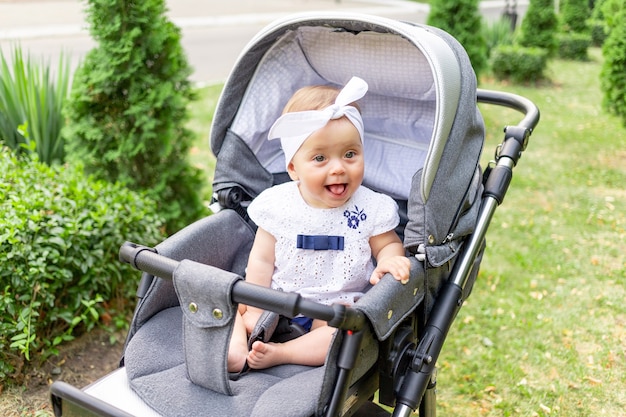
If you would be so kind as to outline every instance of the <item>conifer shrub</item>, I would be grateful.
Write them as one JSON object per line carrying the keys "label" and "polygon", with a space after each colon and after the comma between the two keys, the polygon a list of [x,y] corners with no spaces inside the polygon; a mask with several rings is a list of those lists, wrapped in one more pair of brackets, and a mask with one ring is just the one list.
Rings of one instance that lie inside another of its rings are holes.
{"label": "conifer shrub", "polygon": [[603,45],[602,50],[604,60],[600,75],[601,87],[604,95],[603,102],[604,107],[610,112],[620,117],[625,127],[626,125],[626,10],[626,0],[605,0],[603,7],[608,29],[608,35]]}
{"label": "conifer shrub", "polygon": [[605,23],[603,20],[599,20],[591,19],[589,23],[591,38],[591,44],[596,47],[601,47],[603,44],[607,36]]}
{"label": "conifer shrub", "polygon": [[528,8],[520,27],[520,34],[517,42],[524,47],[545,49],[550,57],[557,52],[557,43],[556,36],[558,29],[558,20],[554,8],[553,0],[530,0]]}
{"label": "conifer shrub", "polygon": [[132,309],[139,277],[138,273],[118,260],[118,249],[127,240],[153,245],[162,240],[163,219],[156,213],[156,204],[143,196],[119,185],[87,177],[79,166],[47,165],[28,155],[19,156],[5,147],[0,149],[0,241],[0,302],[3,307],[0,311],[0,382],[9,378],[19,384],[29,361],[36,364],[57,352],[58,345],[99,324],[106,324],[104,317],[126,317]]}
{"label": "conifer shrub", "polygon": [[594,2],[593,7],[591,14],[591,18],[589,19],[588,24],[590,30],[592,42],[592,45],[598,47],[602,46],[607,36],[607,29],[604,16],[603,9],[604,0],[598,0]]}
{"label": "conifer shrub", "polygon": [[439,28],[449,33],[458,40],[467,52],[474,70],[478,77],[487,67],[487,44],[481,29],[482,19],[479,12],[477,0],[432,0],[430,3],[430,11],[427,20],[428,24]]}
{"label": "conifer shrub", "polygon": [[591,44],[591,35],[588,21],[591,15],[588,0],[563,0],[561,3],[560,16],[560,32],[557,36],[558,52],[559,58],[583,61],[588,60],[587,50]]}
{"label": "conifer shrub", "polygon": [[561,31],[565,33],[575,32],[576,33],[589,33],[588,20],[591,16],[591,11],[588,4],[588,0],[562,0],[560,4],[560,9]]}
{"label": "conifer shrub", "polygon": [[133,2],[122,0],[87,0],[87,18],[92,36],[98,45],[88,53],[76,73],[67,114],[69,121],[67,136],[73,156],[84,162],[86,170],[98,177],[113,182],[119,181],[134,190],[145,190],[156,202],[167,223],[167,228],[170,233],[206,214],[200,193],[204,180],[199,171],[189,163],[188,156],[193,134],[185,125],[188,118],[187,106],[195,96],[189,78],[191,71],[180,42],[181,31],[165,17],[164,0],[146,0]]}

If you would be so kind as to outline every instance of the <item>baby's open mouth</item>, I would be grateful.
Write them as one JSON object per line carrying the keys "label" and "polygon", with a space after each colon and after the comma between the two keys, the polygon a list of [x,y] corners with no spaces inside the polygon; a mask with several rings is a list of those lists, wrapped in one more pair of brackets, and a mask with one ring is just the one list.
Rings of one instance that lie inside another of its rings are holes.
{"label": "baby's open mouth", "polygon": [[347,187],[347,184],[333,184],[325,186],[330,193],[337,195],[340,195],[344,193]]}

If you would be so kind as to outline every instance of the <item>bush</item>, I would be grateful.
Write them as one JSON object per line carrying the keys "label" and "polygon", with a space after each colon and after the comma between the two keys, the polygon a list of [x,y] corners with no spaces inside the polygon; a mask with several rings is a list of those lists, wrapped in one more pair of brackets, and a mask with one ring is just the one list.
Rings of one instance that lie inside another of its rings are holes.
{"label": "bush", "polygon": [[560,4],[561,31],[567,33],[571,32],[580,33],[589,33],[589,28],[587,23],[591,13],[588,2],[588,0],[563,0]]}
{"label": "bush", "polygon": [[65,157],[64,141],[60,133],[64,125],[63,106],[70,90],[70,74],[69,59],[61,55],[56,72],[56,78],[52,76],[49,65],[28,56],[24,59],[21,49],[14,47],[11,67],[1,50],[0,55],[0,141],[15,151],[35,150],[40,160],[48,164],[63,162]]}
{"label": "bush", "polygon": [[603,20],[591,19],[588,23],[590,29],[591,39],[591,43],[593,46],[600,47],[602,46],[607,36],[605,23]]}
{"label": "bush", "polygon": [[596,0],[593,4],[593,8],[591,13],[591,17],[588,22],[592,39],[592,45],[598,47],[602,46],[607,36],[607,30],[604,13],[603,11],[605,0]]}
{"label": "bush", "polygon": [[487,45],[480,29],[482,22],[478,7],[478,0],[432,0],[430,3],[430,11],[427,20],[428,24],[439,28],[449,33],[457,39],[466,50],[477,76],[487,68]]}
{"label": "bush", "polygon": [[602,90],[604,94],[603,103],[606,109],[621,118],[622,122],[626,127],[626,77],[623,75],[626,74],[626,0],[606,0],[603,5],[604,13],[609,31],[602,49],[604,60],[600,77]]}
{"label": "bush", "polygon": [[558,20],[554,10],[554,4],[552,0],[530,0],[528,8],[520,28],[519,44],[524,47],[545,49],[549,55],[553,55],[557,49],[557,44],[556,37]]}
{"label": "bush", "polygon": [[188,117],[187,106],[194,96],[188,77],[191,71],[180,43],[181,31],[166,19],[164,0],[149,0],[132,2],[124,0],[89,0],[87,14],[91,35],[99,45],[88,53],[76,74],[67,114],[70,120],[67,134],[72,153],[84,162],[88,172],[111,182],[120,181],[135,190],[146,190],[158,204],[160,211],[166,219],[168,231],[172,232],[208,213],[202,204],[203,176],[188,161],[189,149],[193,139],[192,134],[185,126]]}
{"label": "bush", "polygon": [[491,64],[492,72],[496,78],[501,80],[506,79],[519,83],[526,82],[535,82],[545,78],[544,72],[547,66],[547,51],[539,48],[529,48],[518,46],[505,46],[496,47],[492,53]]}
{"label": "bush", "polygon": [[72,339],[77,332],[90,329],[97,324],[102,316],[128,313],[135,296],[137,272],[117,260],[118,247],[127,239],[151,245],[161,240],[162,219],[157,215],[154,203],[120,186],[85,177],[80,168],[66,167],[57,165],[50,167],[33,159],[18,156],[4,147],[0,152],[0,206],[0,297],[3,307],[0,313],[0,380],[12,376],[19,384],[23,365],[34,358],[44,359],[56,353],[56,345]]}
{"label": "bush", "polygon": [[558,54],[560,58],[573,60],[584,61],[588,60],[588,49],[591,44],[591,36],[586,34],[578,33],[560,33],[557,38],[559,45]]}

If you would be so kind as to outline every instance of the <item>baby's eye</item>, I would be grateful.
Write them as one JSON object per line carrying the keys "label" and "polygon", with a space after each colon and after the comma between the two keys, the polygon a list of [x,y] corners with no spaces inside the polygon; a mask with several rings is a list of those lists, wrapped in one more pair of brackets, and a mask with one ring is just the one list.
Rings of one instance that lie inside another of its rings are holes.
{"label": "baby's eye", "polygon": [[354,157],[356,153],[353,151],[348,151],[347,153],[346,151],[345,158],[350,159]]}
{"label": "baby's eye", "polygon": [[323,162],[325,159],[326,158],[322,155],[316,155],[313,159],[315,160],[313,161],[319,162]]}

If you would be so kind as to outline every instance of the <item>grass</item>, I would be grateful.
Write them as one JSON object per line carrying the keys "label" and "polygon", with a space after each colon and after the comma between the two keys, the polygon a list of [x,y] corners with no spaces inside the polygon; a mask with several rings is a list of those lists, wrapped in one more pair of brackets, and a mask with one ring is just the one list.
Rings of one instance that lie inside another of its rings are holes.
{"label": "grass", "polygon": [[[551,83],[536,87],[510,85],[483,79],[479,87],[516,93],[533,100],[541,110],[541,120],[514,174],[513,181],[502,206],[497,211],[488,234],[488,249],[472,295],[455,322],[439,360],[438,410],[441,415],[468,416],[584,416],[593,415],[626,416],[626,316],[625,297],[626,259],[623,248],[626,232],[626,136],[620,121],[602,111],[599,83],[601,52],[594,48],[589,62],[553,61],[549,67]],[[516,123],[522,117],[514,111],[481,104],[488,130],[484,160],[488,161],[502,137],[502,126]],[[221,85],[202,90],[202,100],[195,104],[196,126],[207,128]],[[201,165],[211,160],[206,134],[202,134],[192,156]]]}
{"label": "grass", "polygon": [[210,185],[212,183],[215,166],[215,158],[210,148],[209,143],[210,126],[212,121],[214,112],[223,86],[221,84],[200,88],[198,91],[198,98],[189,109],[189,122],[188,127],[195,135],[196,139],[190,151],[190,162],[205,173],[209,187],[201,195],[211,196]]}
{"label": "grass", "polygon": [[[549,416],[626,415],[626,330],[626,316],[624,283],[626,263],[623,247],[626,233],[626,165],[626,138],[620,121],[602,111],[599,78],[601,53],[592,49],[590,62],[555,61],[550,65],[552,84],[538,88],[513,86],[483,80],[481,87],[518,93],[533,100],[542,112],[541,120],[514,174],[513,182],[503,204],[496,214],[488,235],[488,249],[474,291],[452,329],[439,362],[439,407],[444,415],[467,416]],[[518,120],[512,111],[481,107],[487,124],[495,127]],[[489,128],[487,152],[502,139],[499,132]]]}

